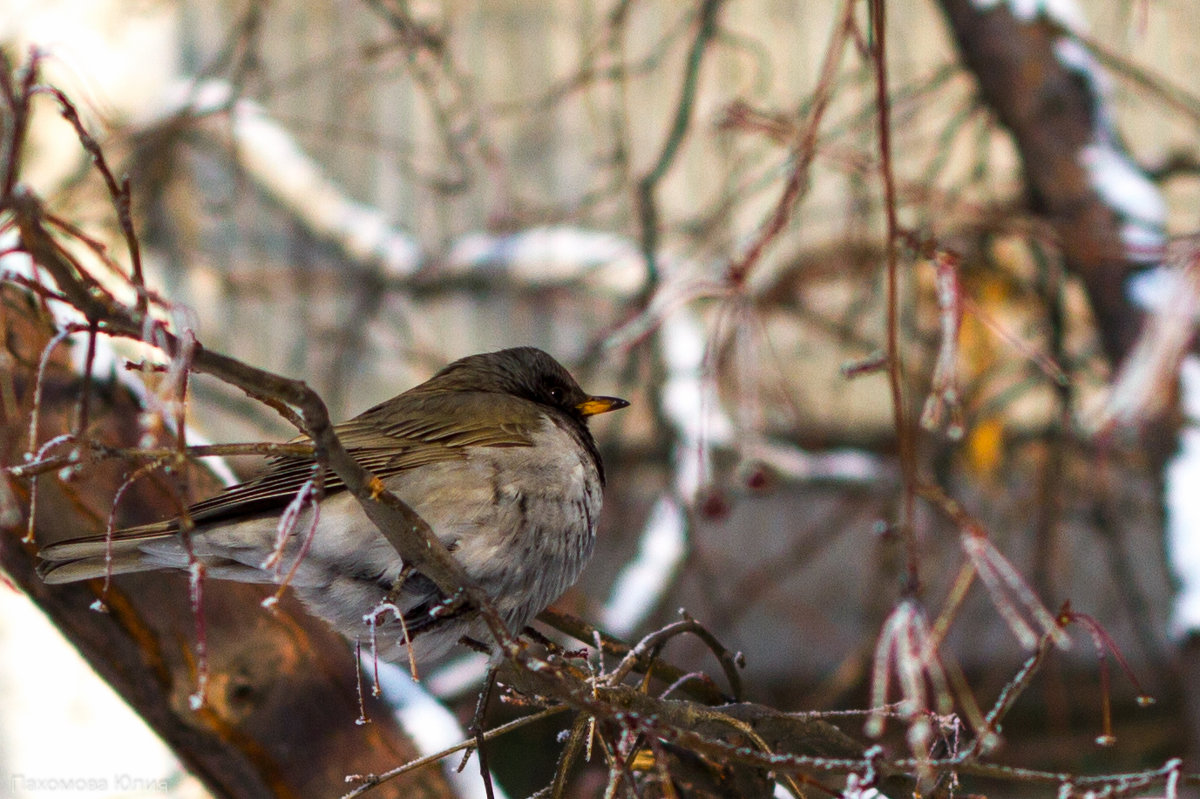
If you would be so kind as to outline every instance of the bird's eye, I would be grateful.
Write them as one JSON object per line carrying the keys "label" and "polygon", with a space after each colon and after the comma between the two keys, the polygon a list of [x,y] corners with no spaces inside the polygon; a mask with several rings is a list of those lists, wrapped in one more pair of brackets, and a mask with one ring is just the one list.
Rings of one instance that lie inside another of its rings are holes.
{"label": "bird's eye", "polygon": [[564,400],[565,393],[563,387],[555,386],[549,389],[548,394],[551,400],[556,403],[560,403]]}

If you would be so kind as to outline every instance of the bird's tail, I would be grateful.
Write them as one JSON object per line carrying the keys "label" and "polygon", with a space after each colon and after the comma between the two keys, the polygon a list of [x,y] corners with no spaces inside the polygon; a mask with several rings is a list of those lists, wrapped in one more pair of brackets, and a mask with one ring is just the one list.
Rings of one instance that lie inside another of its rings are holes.
{"label": "bird's tail", "polygon": [[61,584],[112,575],[168,568],[186,568],[188,561],[187,554],[174,522],[162,522],[128,529],[109,535],[87,536],[61,541],[42,548],[38,553],[42,561],[38,566],[38,573],[47,584]]}

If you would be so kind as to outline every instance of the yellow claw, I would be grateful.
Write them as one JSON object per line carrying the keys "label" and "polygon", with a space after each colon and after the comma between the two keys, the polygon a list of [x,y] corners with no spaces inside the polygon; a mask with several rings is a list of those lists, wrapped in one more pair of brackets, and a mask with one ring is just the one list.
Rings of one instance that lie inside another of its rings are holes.
{"label": "yellow claw", "polygon": [[386,489],[386,488],[382,481],[376,476],[373,475],[368,485],[371,499],[376,500]]}
{"label": "yellow claw", "polygon": [[653,751],[649,749],[641,749],[635,755],[629,767],[634,771],[649,771],[655,767],[655,759]]}

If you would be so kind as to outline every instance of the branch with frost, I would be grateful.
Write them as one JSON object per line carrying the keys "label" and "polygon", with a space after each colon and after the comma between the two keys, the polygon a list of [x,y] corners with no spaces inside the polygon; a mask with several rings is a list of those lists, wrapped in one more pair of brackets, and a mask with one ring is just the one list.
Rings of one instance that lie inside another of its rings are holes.
{"label": "branch with frost", "polygon": [[[381,694],[393,711],[397,721],[403,729],[415,731],[414,740],[422,757],[427,758],[440,755],[445,776],[461,799],[486,799],[488,795],[479,772],[473,769],[457,769],[443,752],[461,742],[464,749],[470,746],[469,740],[457,718],[418,682],[412,679],[410,673],[396,664],[382,662],[364,657],[360,658],[360,668],[373,674],[376,679],[374,690]],[[493,786],[493,799],[505,799],[505,794],[499,786]]]}
{"label": "branch with frost", "polygon": [[[830,783],[840,774],[858,790],[876,787],[891,796],[912,793],[914,775],[921,774],[926,785],[968,774],[1016,785],[1070,786],[1059,795],[1105,795],[1157,786],[1200,783],[1200,776],[1180,774],[1180,761],[1172,759],[1162,767],[1129,773],[1079,775],[1020,768],[985,761],[978,740],[994,745],[997,737],[990,730],[983,730],[984,738],[963,740],[949,755],[935,757],[923,752],[906,757],[888,753],[884,747],[867,747],[846,735],[817,713],[784,713],[760,704],[744,702],[708,707],[694,702],[657,697],[626,684],[595,678],[581,682],[568,657],[537,658],[525,652],[517,657],[524,667],[505,676],[511,686],[526,696],[552,697],[597,722],[595,728],[616,779],[622,774],[621,763],[632,762],[640,749],[661,759],[664,745],[678,746],[720,765],[730,779],[762,777],[782,782],[792,775],[805,775],[804,782],[836,794]],[[889,639],[888,646],[903,647],[898,664],[906,700],[921,700],[924,690],[916,683],[934,669],[922,648],[925,638],[900,641]],[[346,796],[356,796],[411,767],[405,766],[388,774],[355,775],[360,785]],[[906,618],[894,636],[914,636],[912,624]],[[1008,697],[1002,694],[989,718],[1000,716]],[[430,765],[431,758],[424,758],[413,766]],[[465,741],[447,751],[455,751],[467,745]]]}

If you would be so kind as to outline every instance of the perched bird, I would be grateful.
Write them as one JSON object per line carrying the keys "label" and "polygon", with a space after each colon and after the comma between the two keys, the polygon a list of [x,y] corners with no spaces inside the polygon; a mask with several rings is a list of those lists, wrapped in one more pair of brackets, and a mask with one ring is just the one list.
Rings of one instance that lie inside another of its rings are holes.
{"label": "perched bird", "polygon": [[[467,357],[451,363],[427,381],[334,428],[347,451],[422,517],[463,566],[468,576],[491,597],[510,630],[517,632],[575,581],[592,552],[605,479],[601,459],[587,425],[588,417],[628,406],[621,398],[587,395],[561,365],[540,349],[521,347]],[[56,543],[41,549],[41,575],[54,584],[124,573],[163,569],[188,569],[194,557],[211,577],[247,582],[277,582],[295,566],[289,584],[308,607],[349,639],[377,643],[379,656],[396,661],[405,656],[406,635],[417,658],[438,658],[464,636],[490,641],[481,620],[445,611],[444,598],[429,579],[409,569],[332,472],[328,473],[311,537],[312,509],[310,502],[280,545],[281,515],[315,473],[312,456],[278,456],[262,475],[189,507],[188,514],[195,525],[185,544],[178,519],[121,530],[111,537],[95,536]],[[397,612],[374,613],[386,597]],[[365,618],[376,614],[375,634]]]}

